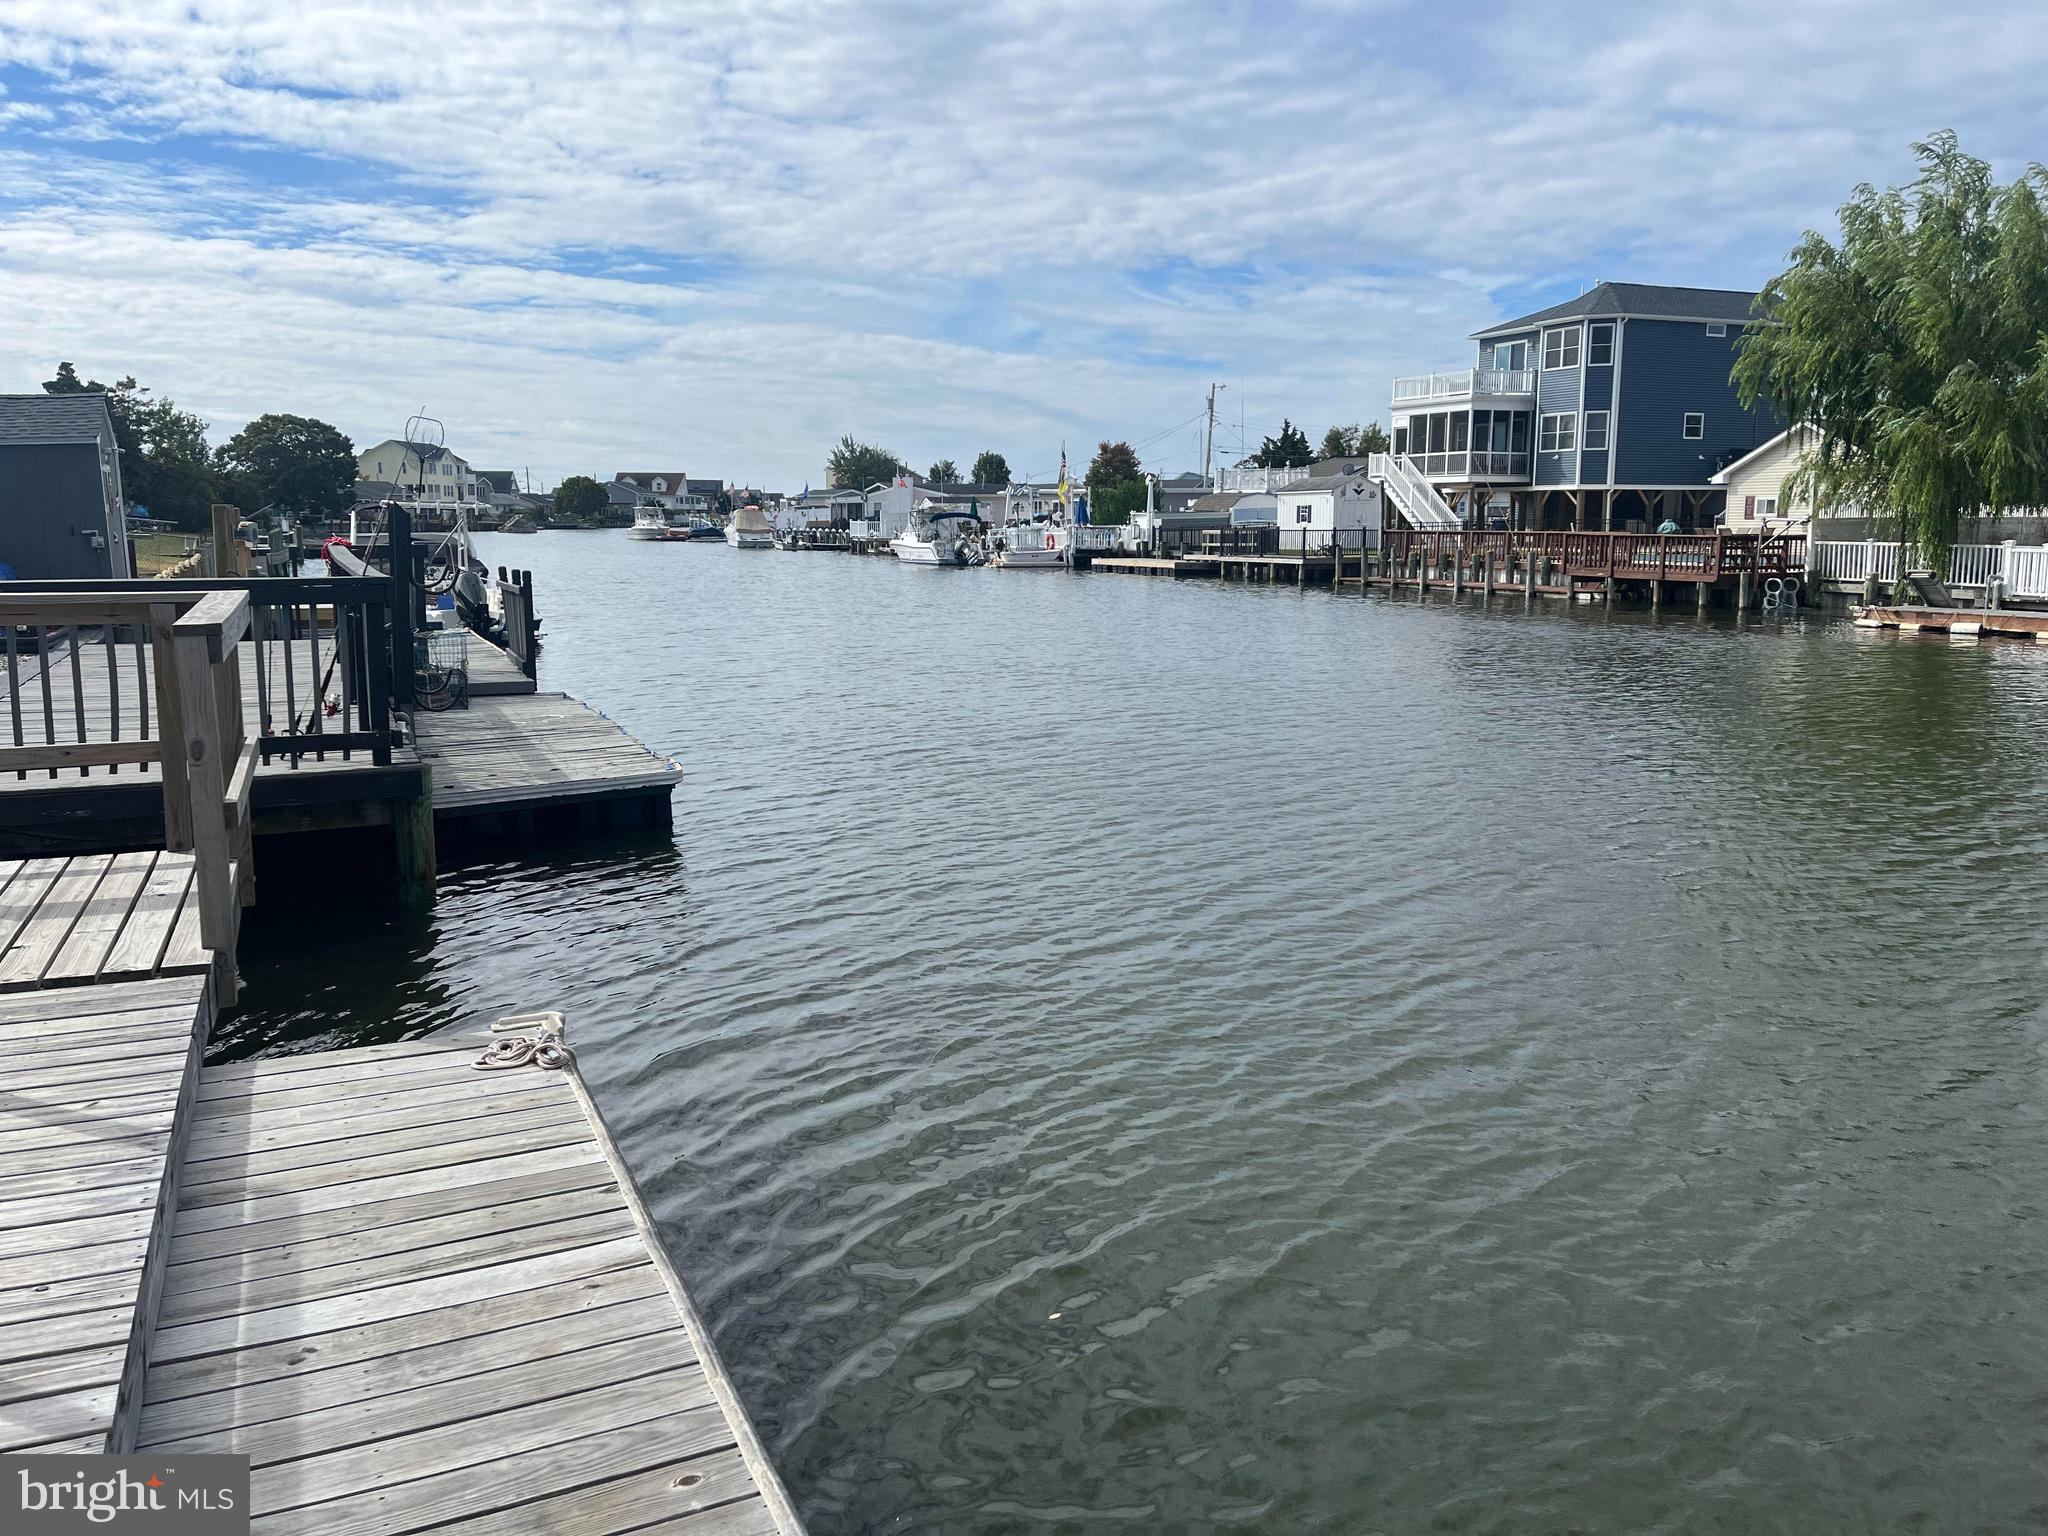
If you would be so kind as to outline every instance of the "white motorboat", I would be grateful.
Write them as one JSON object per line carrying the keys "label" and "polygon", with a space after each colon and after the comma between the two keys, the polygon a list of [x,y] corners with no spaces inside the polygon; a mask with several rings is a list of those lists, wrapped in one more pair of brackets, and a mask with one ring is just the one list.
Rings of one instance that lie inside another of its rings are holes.
{"label": "white motorboat", "polygon": [[991,564],[1004,569],[1053,569],[1062,567],[1067,561],[1067,529],[1057,516],[1042,515],[1011,519],[990,536]]}
{"label": "white motorboat", "polygon": [[627,530],[627,539],[642,541],[661,541],[669,539],[671,535],[665,513],[659,505],[649,504],[635,508],[632,525]]}
{"label": "white motorboat", "polygon": [[774,529],[758,505],[748,504],[737,509],[723,531],[723,536],[728,545],[741,549],[765,549],[773,547]]}
{"label": "white motorboat", "polygon": [[948,508],[935,508],[927,501],[913,508],[904,532],[891,540],[891,550],[899,560],[912,564],[966,566],[983,564],[987,559],[982,540],[983,523],[973,512]]}

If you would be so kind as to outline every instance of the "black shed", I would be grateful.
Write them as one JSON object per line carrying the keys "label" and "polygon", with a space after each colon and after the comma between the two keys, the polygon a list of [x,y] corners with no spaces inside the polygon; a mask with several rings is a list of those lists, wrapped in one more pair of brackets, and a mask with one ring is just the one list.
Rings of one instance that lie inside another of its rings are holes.
{"label": "black shed", "polygon": [[0,395],[0,574],[26,580],[125,578],[132,574],[116,439],[105,396],[97,393]]}

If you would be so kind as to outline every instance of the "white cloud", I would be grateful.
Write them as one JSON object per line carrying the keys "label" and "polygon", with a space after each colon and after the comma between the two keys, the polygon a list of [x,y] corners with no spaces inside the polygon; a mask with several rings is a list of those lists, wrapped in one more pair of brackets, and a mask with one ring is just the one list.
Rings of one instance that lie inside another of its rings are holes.
{"label": "white cloud", "polygon": [[1188,415],[1210,377],[1240,380],[1257,417],[1350,421],[1381,414],[1389,374],[1460,361],[1466,332],[1507,307],[1605,276],[1742,286],[1754,282],[1859,179],[1905,175],[1905,140],[1946,125],[2004,164],[2039,139],[2048,32],[2008,7],[1967,0],[1934,14],[1896,3],[1508,6],[1483,14],[1384,2],[1265,8],[1004,3],[968,8],[773,0],[742,5],[459,0],[425,7],[341,0],[12,0],[1,32],[0,356],[37,376],[61,355],[101,372],[135,370],[227,427],[276,405],[330,415],[357,436],[382,435],[424,400],[449,419],[472,457],[532,461],[552,473],[676,455],[731,476],[799,483],[842,430],[881,438],[916,461],[997,445],[1019,463],[1103,434],[1143,437]]}

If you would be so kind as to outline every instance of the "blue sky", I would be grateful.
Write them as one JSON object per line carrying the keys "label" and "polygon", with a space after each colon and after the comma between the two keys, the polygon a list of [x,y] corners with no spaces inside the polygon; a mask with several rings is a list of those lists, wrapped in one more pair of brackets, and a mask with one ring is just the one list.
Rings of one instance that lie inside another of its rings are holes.
{"label": "blue sky", "polygon": [[1391,376],[1468,362],[1467,332],[1606,278],[1754,288],[1859,180],[1904,180],[1913,139],[1948,126],[2008,176],[2048,151],[2048,32],[2031,6],[1812,1],[1477,6],[1368,0],[1292,5],[877,5],[325,0],[8,0],[0,6],[0,391],[34,388],[61,357],[104,379],[129,372],[208,418],[216,441],[264,409],[320,415],[367,444],[426,407],[473,462],[529,467],[537,481],[651,465],[796,490],[845,431],[924,464],[996,447],[1024,474],[1118,436],[1168,472],[1199,463],[1201,397],[1221,381],[1227,454],[1279,426],[1384,419]]}

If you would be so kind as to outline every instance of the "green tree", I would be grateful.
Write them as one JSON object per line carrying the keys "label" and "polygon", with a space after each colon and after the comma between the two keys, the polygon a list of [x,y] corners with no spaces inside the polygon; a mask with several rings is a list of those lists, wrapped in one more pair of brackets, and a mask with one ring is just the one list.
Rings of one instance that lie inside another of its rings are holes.
{"label": "green tree", "polygon": [[350,439],[326,422],[288,414],[268,413],[254,419],[220,448],[216,462],[229,475],[237,502],[250,512],[272,503],[295,513],[326,515],[344,513],[353,502],[356,473],[355,453]]}
{"label": "green tree", "polygon": [[607,492],[594,478],[584,475],[573,475],[561,481],[555,489],[552,522],[570,527],[596,527],[605,525],[610,507]]}
{"label": "green tree", "polygon": [[1121,481],[1099,487],[1091,486],[1088,513],[1090,523],[1107,526],[1126,525],[1134,513],[1143,509],[1146,501],[1146,483],[1141,477]]}
{"label": "green tree", "polygon": [[1337,458],[1348,457],[1354,454],[1358,428],[1333,425],[1325,433],[1318,452],[1318,458]]}
{"label": "green tree", "polygon": [[857,442],[850,434],[844,436],[827,458],[827,483],[834,488],[863,489],[871,485],[892,480],[897,476],[908,472],[908,466],[894,454],[882,448]]}
{"label": "green tree", "polygon": [[939,486],[950,486],[960,482],[958,466],[949,458],[935,462],[927,472],[927,480]]}
{"label": "green tree", "polygon": [[1092,491],[1131,480],[1142,480],[1142,468],[1137,455],[1128,442],[1120,441],[1116,442],[1102,441],[1088,468],[1085,479]]}
{"label": "green tree", "polygon": [[1745,408],[1768,402],[1814,435],[1812,447],[1788,481],[1789,494],[1809,496],[1817,508],[1853,507],[1888,523],[1899,540],[1943,573],[1964,517],[2048,503],[2048,170],[2033,163],[2012,184],[1998,185],[1985,162],[1960,152],[1955,134],[1946,131],[1914,146],[1921,174],[1904,189],[1859,185],[1839,211],[1840,244],[1810,230],[1790,253],[1790,265],[1758,295],[1759,318],[1741,336],[1732,377]]}
{"label": "green tree", "polygon": [[1009,486],[1011,479],[1011,472],[1003,455],[992,450],[987,450],[980,453],[975,460],[972,469],[971,476],[973,483],[986,485]]}
{"label": "green tree", "polygon": [[149,399],[150,391],[128,375],[112,385],[79,378],[73,363],[61,361],[54,377],[43,382],[45,393],[100,393],[106,396],[121,464],[123,492],[130,504],[148,507],[152,516],[168,519],[187,530],[202,531],[210,526],[210,504],[223,493],[205,442],[206,422],[167,399]]}
{"label": "green tree", "polygon": [[1387,454],[1391,446],[1389,436],[1376,420],[1357,432],[1350,452],[1354,456],[1363,457],[1375,454]]}
{"label": "green tree", "polygon": [[1253,462],[1260,467],[1273,468],[1297,467],[1309,464],[1314,459],[1305,432],[1293,425],[1290,420],[1284,420],[1282,430],[1278,437],[1263,437],[1261,449],[1253,457]]}

